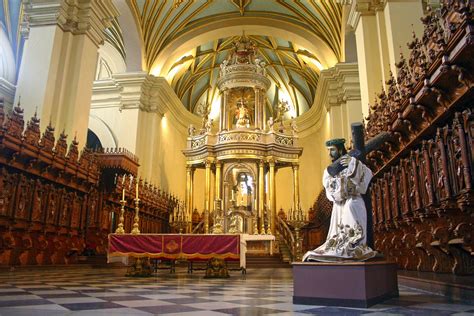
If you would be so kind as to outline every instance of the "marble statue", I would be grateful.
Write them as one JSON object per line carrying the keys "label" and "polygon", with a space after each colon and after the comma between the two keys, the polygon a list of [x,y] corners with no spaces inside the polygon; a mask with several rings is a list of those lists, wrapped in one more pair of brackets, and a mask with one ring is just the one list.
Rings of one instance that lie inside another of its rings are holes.
{"label": "marble statue", "polygon": [[376,252],[367,246],[367,219],[366,208],[361,194],[365,194],[372,176],[371,170],[360,161],[355,158],[348,155],[344,146],[345,139],[334,139],[326,142],[331,158],[333,162],[340,158],[340,162],[345,168],[333,177],[329,174],[327,168],[324,172],[323,179],[323,184],[325,188],[327,197],[333,204],[332,212],[329,230],[325,243],[319,247],[306,253],[303,257],[303,261],[324,261],[328,262],[335,261],[354,260],[361,261],[366,260],[375,256]]}

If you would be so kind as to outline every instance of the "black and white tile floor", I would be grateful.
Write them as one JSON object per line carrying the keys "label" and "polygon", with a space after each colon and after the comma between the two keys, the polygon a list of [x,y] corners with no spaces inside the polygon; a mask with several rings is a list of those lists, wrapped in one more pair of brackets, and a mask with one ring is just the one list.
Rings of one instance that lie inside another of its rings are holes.
{"label": "black and white tile floor", "polygon": [[331,314],[350,315],[474,315],[474,302],[457,302],[442,296],[436,296],[400,286],[400,297],[366,309],[300,305],[292,304],[293,287],[291,269],[271,269],[249,270],[245,279],[237,272],[233,272],[230,279],[203,279],[202,272],[189,275],[183,270],[171,275],[165,271],[159,271],[153,278],[125,278],[123,269],[60,268],[52,270],[0,272],[0,315],[16,316],[21,315],[49,316],[64,315],[179,315],[203,315],[207,316],[220,315],[306,315],[310,314],[323,315]]}

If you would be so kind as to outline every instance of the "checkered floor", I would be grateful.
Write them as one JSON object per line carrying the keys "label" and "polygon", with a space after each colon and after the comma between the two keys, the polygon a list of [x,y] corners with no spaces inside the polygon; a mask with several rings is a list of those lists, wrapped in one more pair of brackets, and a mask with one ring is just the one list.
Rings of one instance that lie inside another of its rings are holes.
{"label": "checkered floor", "polygon": [[273,269],[249,270],[245,279],[237,272],[232,272],[231,279],[203,279],[203,272],[188,275],[185,270],[177,270],[176,274],[171,275],[166,271],[159,271],[153,278],[124,278],[125,269],[62,268],[54,270],[47,270],[0,272],[0,315],[16,316],[21,315],[46,315],[50,316],[63,315],[151,315],[155,314],[178,315],[304,315],[312,314],[323,315],[333,313],[345,315],[474,315],[474,302],[456,302],[441,296],[436,296],[400,287],[400,297],[385,302],[368,309],[297,305],[292,304],[293,287],[291,269]]}

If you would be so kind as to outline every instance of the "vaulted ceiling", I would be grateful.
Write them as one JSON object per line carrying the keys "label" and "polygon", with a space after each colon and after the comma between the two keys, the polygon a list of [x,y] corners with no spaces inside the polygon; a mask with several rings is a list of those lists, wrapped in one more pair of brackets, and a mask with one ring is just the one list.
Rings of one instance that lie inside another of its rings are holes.
{"label": "vaulted ceiling", "polygon": [[[319,68],[310,60],[317,61],[316,57],[305,51],[297,50],[291,41],[267,36],[250,36],[249,37],[257,46],[257,54],[266,64],[267,76],[273,82],[267,93],[266,105],[269,112],[271,112],[276,103],[282,98],[294,105],[291,115],[296,116],[306,111],[311,106],[315,93],[319,76]],[[227,56],[232,47],[232,42],[238,39],[238,35],[221,39],[206,43],[195,48],[192,52],[173,65],[168,78],[171,85],[188,110],[195,113],[198,106],[201,102],[211,104],[217,99],[218,93],[216,85],[220,64]]]}
{"label": "vaulted ceiling", "polygon": [[[222,24],[222,29],[230,19],[243,18],[238,22],[245,26],[246,19],[254,21],[264,20],[275,26],[284,23],[298,30],[303,30],[319,38],[332,53],[337,60],[342,60],[342,42],[344,37],[342,23],[342,6],[334,0],[157,0],[127,0],[133,12],[142,37],[142,54],[145,68],[152,73],[158,59],[163,59],[164,52],[176,41],[196,29],[207,29],[212,24]],[[267,63],[268,74],[273,83],[267,95],[267,104],[270,110],[278,98],[285,99],[294,105],[294,115],[300,115],[312,106],[320,71],[326,64],[321,59],[322,53],[316,48],[310,50],[297,41],[291,32],[275,34],[246,32],[257,45],[259,54]],[[222,34],[197,44],[185,54],[168,62],[169,66],[159,75],[165,75],[184,105],[192,112],[195,112],[196,106],[202,99],[212,103],[217,93],[215,85],[220,62],[226,57],[236,34]]]}

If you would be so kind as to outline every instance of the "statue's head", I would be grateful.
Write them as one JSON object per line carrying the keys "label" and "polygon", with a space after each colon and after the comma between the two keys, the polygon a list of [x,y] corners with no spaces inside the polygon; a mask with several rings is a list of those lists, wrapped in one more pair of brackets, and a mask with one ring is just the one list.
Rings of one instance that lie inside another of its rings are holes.
{"label": "statue's head", "polygon": [[326,147],[328,148],[330,157],[331,157],[332,162],[336,161],[339,158],[347,153],[347,151],[344,145],[345,141],[345,139],[341,138],[335,138],[337,139],[333,139],[326,141]]}

